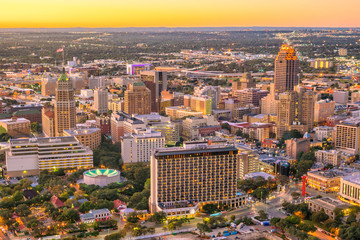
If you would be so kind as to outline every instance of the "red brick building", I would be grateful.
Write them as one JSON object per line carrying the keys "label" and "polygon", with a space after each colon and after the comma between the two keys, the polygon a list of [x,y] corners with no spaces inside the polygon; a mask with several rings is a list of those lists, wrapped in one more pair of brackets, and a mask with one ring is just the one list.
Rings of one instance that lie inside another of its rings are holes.
{"label": "red brick building", "polygon": [[203,136],[207,136],[212,134],[216,131],[217,131],[221,130],[221,126],[219,125],[217,126],[209,126],[199,127],[198,129],[199,135]]}
{"label": "red brick building", "polygon": [[101,129],[101,134],[110,134],[111,132],[111,126],[110,117],[100,116],[99,118],[97,115],[96,120],[96,127],[97,127]]}
{"label": "red brick building", "polygon": [[33,109],[29,110],[25,110],[27,109],[23,110],[20,110],[13,113],[13,117],[14,116],[18,118],[24,118],[30,121],[31,123],[36,122],[41,124],[42,122],[42,116],[41,111]]}

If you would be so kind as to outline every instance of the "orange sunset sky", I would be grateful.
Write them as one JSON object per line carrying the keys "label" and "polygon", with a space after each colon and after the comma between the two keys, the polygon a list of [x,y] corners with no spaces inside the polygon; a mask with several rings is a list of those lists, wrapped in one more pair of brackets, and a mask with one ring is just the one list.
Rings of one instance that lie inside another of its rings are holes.
{"label": "orange sunset sky", "polygon": [[51,28],[62,27],[198,27],[207,26],[211,27],[234,26],[260,26],[299,27],[360,27],[360,0],[252,0],[126,0],[8,0],[0,0],[0,28],[22,28],[45,27]]}

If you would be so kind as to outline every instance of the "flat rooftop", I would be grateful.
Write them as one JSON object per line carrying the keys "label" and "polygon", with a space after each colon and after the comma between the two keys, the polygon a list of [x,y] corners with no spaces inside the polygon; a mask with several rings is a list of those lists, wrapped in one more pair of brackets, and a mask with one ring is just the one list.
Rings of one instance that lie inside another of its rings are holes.
{"label": "flat rooftop", "polygon": [[100,131],[100,129],[98,128],[76,128],[72,129],[64,130],[64,131],[73,136],[79,135],[90,134],[91,134],[95,132]]}
{"label": "flat rooftop", "polygon": [[16,123],[27,122],[31,122],[27,119],[23,118],[11,118],[7,119],[0,119],[0,123],[1,122],[8,124]]}
{"label": "flat rooftop", "polygon": [[339,208],[344,208],[348,207],[348,205],[341,201],[337,199],[334,199],[329,197],[325,197],[323,198],[315,199],[311,199],[309,202],[322,206],[328,208],[332,209]]}
{"label": "flat rooftop", "polygon": [[353,174],[350,176],[346,176],[342,178],[346,181],[360,185],[360,172],[358,172]]}
{"label": "flat rooftop", "polygon": [[344,125],[359,126],[360,126],[360,118],[350,118],[340,121],[340,124]]}
{"label": "flat rooftop", "polygon": [[345,176],[350,175],[358,171],[348,168],[343,168],[341,169],[337,168],[333,168],[333,169],[318,171],[310,171],[309,173],[317,175],[323,177],[328,178],[332,178]]}
{"label": "flat rooftop", "polygon": [[155,150],[155,156],[164,156],[169,155],[184,154],[203,153],[205,152],[210,153],[217,152],[238,151],[238,149],[232,145],[210,145],[206,146],[202,145],[201,146],[192,148],[176,147],[166,148],[162,148]]}
{"label": "flat rooftop", "polygon": [[39,143],[37,144],[56,143],[64,143],[77,142],[76,138],[73,136],[68,136],[64,137],[59,137],[41,138],[35,138],[17,139],[11,139],[10,141],[10,145],[15,145],[30,144],[34,144]]}

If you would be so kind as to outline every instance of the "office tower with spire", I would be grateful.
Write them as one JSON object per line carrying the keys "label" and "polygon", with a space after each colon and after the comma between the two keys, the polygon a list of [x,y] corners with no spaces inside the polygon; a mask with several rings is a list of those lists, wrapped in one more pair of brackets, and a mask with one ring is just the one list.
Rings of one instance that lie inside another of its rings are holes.
{"label": "office tower with spire", "polygon": [[56,100],[55,107],[55,136],[63,136],[63,130],[71,129],[76,127],[76,107],[74,97],[74,90],[72,81],[69,79],[65,73],[63,73],[58,80],[56,84],[56,88],[55,99]]}
{"label": "office tower with spire", "polygon": [[275,91],[276,93],[280,93],[288,91],[293,91],[294,87],[299,84],[299,61],[295,50],[292,46],[286,45],[282,45],[278,54],[275,61],[275,71],[274,75]]}

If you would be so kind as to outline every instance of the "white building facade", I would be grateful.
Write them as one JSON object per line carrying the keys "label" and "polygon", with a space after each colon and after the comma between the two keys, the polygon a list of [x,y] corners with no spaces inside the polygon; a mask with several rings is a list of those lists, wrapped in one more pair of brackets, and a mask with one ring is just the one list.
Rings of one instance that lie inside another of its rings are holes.
{"label": "white building facade", "polygon": [[165,147],[165,137],[161,136],[161,132],[151,131],[149,128],[144,130],[137,130],[132,134],[125,134],[121,139],[121,145],[122,159],[124,163],[146,162],[150,161],[150,157],[155,149]]}

